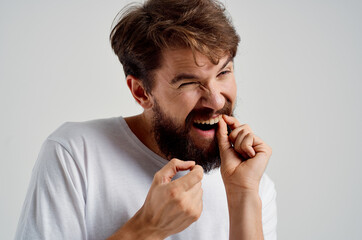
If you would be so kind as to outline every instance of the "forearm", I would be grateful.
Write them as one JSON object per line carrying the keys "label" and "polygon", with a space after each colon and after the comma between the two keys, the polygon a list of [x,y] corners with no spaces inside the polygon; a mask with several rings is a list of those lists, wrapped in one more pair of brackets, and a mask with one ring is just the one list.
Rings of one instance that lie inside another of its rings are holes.
{"label": "forearm", "polygon": [[111,236],[107,239],[110,240],[136,240],[140,239],[151,240],[159,240],[164,239],[158,235],[154,229],[149,229],[146,225],[142,223],[139,212],[138,212],[128,221],[116,232]]}
{"label": "forearm", "polygon": [[243,194],[240,193],[236,194],[228,194],[228,204],[229,210],[230,228],[229,239],[234,240],[238,239],[247,240],[251,239],[254,240],[260,240],[264,239],[263,237],[262,224],[262,205],[261,200],[258,193],[245,193]]}

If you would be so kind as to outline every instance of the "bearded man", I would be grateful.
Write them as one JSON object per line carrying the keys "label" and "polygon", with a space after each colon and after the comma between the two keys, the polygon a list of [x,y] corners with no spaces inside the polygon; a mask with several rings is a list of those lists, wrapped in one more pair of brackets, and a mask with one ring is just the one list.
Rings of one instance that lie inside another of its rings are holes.
{"label": "bearded man", "polygon": [[113,49],[123,66],[127,84],[134,98],[145,111],[135,116],[96,120],[82,123],[66,123],[49,136],[43,146],[33,173],[15,239],[226,239],[276,239],[276,193],[272,182],[264,172],[272,151],[265,142],[255,135],[247,124],[241,124],[233,115],[236,97],[236,83],[234,75],[234,58],[236,54],[239,38],[220,3],[213,0],[150,0],[141,5],[128,8],[121,16],[111,33],[110,39]]}

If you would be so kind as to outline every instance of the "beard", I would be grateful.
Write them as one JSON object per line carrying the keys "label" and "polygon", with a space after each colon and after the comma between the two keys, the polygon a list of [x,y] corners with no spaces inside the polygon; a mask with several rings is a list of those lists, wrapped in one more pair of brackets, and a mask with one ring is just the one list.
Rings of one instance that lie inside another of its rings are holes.
{"label": "beard", "polygon": [[[200,147],[195,144],[189,133],[193,124],[195,117],[202,119],[208,119],[215,114],[214,110],[207,108],[199,109],[195,109],[190,112],[186,118],[184,125],[178,125],[172,118],[167,116],[161,109],[157,102],[155,100],[153,109],[154,115],[152,124],[153,134],[160,150],[166,157],[169,160],[173,158],[177,158],[183,160],[190,160],[194,161],[199,165],[203,167],[205,173],[207,173],[213,169],[220,167],[221,162],[216,134],[214,138],[207,147]],[[219,114],[232,115],[231,101],[226,101],[224,107],[215,113]],[[215,131],[217,131],[217,125]]]}

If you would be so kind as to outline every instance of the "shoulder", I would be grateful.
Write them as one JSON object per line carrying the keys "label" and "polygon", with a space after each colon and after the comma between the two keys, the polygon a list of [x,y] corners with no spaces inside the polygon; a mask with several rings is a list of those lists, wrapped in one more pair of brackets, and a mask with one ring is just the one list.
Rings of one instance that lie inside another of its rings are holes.
{"label": "shoulder", "polygon": [[115,118],[99,119],[81,122],[67,122],[63,124],[58,128],[51,134],[50,134],[49,138],[74,137],[79,135],[96,134],[109,132],[113,132],[121,127],[121,117],[113,117]]}
{"label": "shoulder", "polygon": [[114,117],[116,118],[99,119],[81,122],[67,122],[63,124],[52,133],[48,136],[47,140],[55,141],[60,144],[67,149],[72,147],[72,145],[76,144],[80,144],[89,143],[95,141],[100,141],[113,136],[120,134],[122,122],[120,117]]}
{"label": "shoulder", "polygon": [[[59,176],[59,179],[66,178],[72,179],[71,182],[81,182],[80,186],[85,186],[81,179],[86,179],[86,176],[91,164],[93,164],[104,156],[99,153],[106,149],[110,149],[111,144],[115,134],[120,134],[119,132],[121,128],[121,118],[111,118],[107,119],[102,119],[83,122],[68,122],[63,124],[47,137],[41,148],[34,170],[35,169],[36,175],[43,176],[46,183],[50,177],[54,180],[54,176]],[[79,189],[84,189],[84,187],[76,187]],[[75,178],[79,178],[81,180],[75,180]],[[109,151],[103,151],[107,153]]]}

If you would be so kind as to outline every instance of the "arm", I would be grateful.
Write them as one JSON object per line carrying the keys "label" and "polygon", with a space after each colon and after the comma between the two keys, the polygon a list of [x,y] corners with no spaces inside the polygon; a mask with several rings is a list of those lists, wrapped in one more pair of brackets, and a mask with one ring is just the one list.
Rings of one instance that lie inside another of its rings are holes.
{"label": "arm", "polygon": [[[262,207],[259,195],[259,183],[271,154],[271,148],[259,138],[253,134],[248,125],[242,125],[233,117],[223,116],[219,123],[219,129],[217,134],[219,145],[221,161],[221,171],[226,191],[228,202],[230,225],[230,240],[237,239],[264,239],[263,235],[262,220]],[[231,127],[232,131],[228,137],[227,133],[227,124]]]}
{"label": "arm", "polygon": [[257,193],[242,193],[235,195],[229,193],[227,194],[229,211],[230,227],[230,233],[229,240],[240,239],[264,239],[263,235],[262,222],[262,210],[261,201]]}
{"label": "arm", "polygon": [[[150,189],[144,204],[138,212],[125,224],[115,233],[108,240],[123,239],[128,240],[135,239],[156,240],[165,238],[176,233],[180,232],[186,228],[200,217],[202,209],[202,195],[201,182],[203,175],[203,171],[202,167],[197,165],[192,161],[184,161],[173,159],[158,172],[155,175]],[[174,176],[178,171],[186,170],[191,169],[189,173],[177,180],[171,181]]]}

